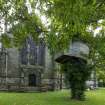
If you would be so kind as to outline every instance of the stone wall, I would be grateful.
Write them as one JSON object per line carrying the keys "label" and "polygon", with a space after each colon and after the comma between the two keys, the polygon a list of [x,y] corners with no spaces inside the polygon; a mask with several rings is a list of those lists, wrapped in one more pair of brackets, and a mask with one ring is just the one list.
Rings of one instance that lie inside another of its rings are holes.
{"label": "stone wall", "polygon": [[[49,90],[53,90],[57,88],[55,87],[58,87],[58,78],[55,71],[54,72],[54,68],[53,65],[54,61],[52,61],[52,57],[49,52],[47,46],[45,49],[44,65],[24,65],[24,67],[20,66],[22,65],[20,61],[20,55],[19,55],[20,53],[18,49],[14,48],[5,49],[7,50],[7,70],[6,72],[5,65],[4,66],[3,71],[0,67],[0,75],[2,70],[4,73],[4,74],[0,76],[0,89],[3,90],[7,89],[15,91],[14,90],[30,91],[33,90],[41,90],[41,88],[45,87]],[[29,75],[31,74],[35,74],[36,76],[36,87],[33,87],[29,86]],[[2,59],[5,59],[5,55],[4,58]]]}

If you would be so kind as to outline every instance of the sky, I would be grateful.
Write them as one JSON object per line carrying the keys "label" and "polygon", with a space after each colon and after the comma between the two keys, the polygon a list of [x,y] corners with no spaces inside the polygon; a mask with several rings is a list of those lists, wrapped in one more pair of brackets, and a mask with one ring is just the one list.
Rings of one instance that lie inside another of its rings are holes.
{"label": "sky", "polygon": [[[39,10],[36,8],[38,8],[40,4],[38,2],[36,5],[35,14],[38,15],[42,22],[42,24],[43,24],[47,27],[50,23],[46,16],[41,14]],[[26,0],[26,5],[28,9],[28,12],[29,14],[32,13],[32,9],[30,4],[29,1],[30,0]],[[46,9],[46,8],[45,7],[45,9]]]}

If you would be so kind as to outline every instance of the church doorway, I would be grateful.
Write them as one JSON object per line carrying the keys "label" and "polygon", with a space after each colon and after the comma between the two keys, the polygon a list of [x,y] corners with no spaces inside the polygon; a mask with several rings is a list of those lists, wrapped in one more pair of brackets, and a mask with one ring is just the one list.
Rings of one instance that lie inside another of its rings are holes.
{"label": "church doorway", "polygon": [[36,86],[36,75],[34,74],[30,74],[29,77],[29,86]]}

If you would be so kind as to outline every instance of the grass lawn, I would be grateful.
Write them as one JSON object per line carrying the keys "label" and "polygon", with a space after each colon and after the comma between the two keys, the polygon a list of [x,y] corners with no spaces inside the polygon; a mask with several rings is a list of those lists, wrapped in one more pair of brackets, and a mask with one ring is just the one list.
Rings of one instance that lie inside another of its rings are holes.
{"label": "grass lawn", "polygon": [[73,100],[70,99],[69,91],[67,90],[53,92],[39,93],[2,93],[4,92],[0,93],[0,105],[105,105],[105,89],[99,89],[101,90],[97,90],[86,92],[86,97],[87,97],[86,101],[81,101],[81,102]]}

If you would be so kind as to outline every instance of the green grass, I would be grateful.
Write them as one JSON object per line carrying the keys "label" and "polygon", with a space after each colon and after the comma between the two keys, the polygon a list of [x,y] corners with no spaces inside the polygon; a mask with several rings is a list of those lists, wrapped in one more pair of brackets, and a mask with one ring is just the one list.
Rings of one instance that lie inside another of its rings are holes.
{"label": "green grass", "polygon": [[66,90],[53,92],[39,93],[0,93],[0,105],[105,105],[105,89],[99,89],[101,90],[97,90],[86,92],[86,97],[87,97],[86,101],[79,101],[71,100],[70,98],[69,91]]}

